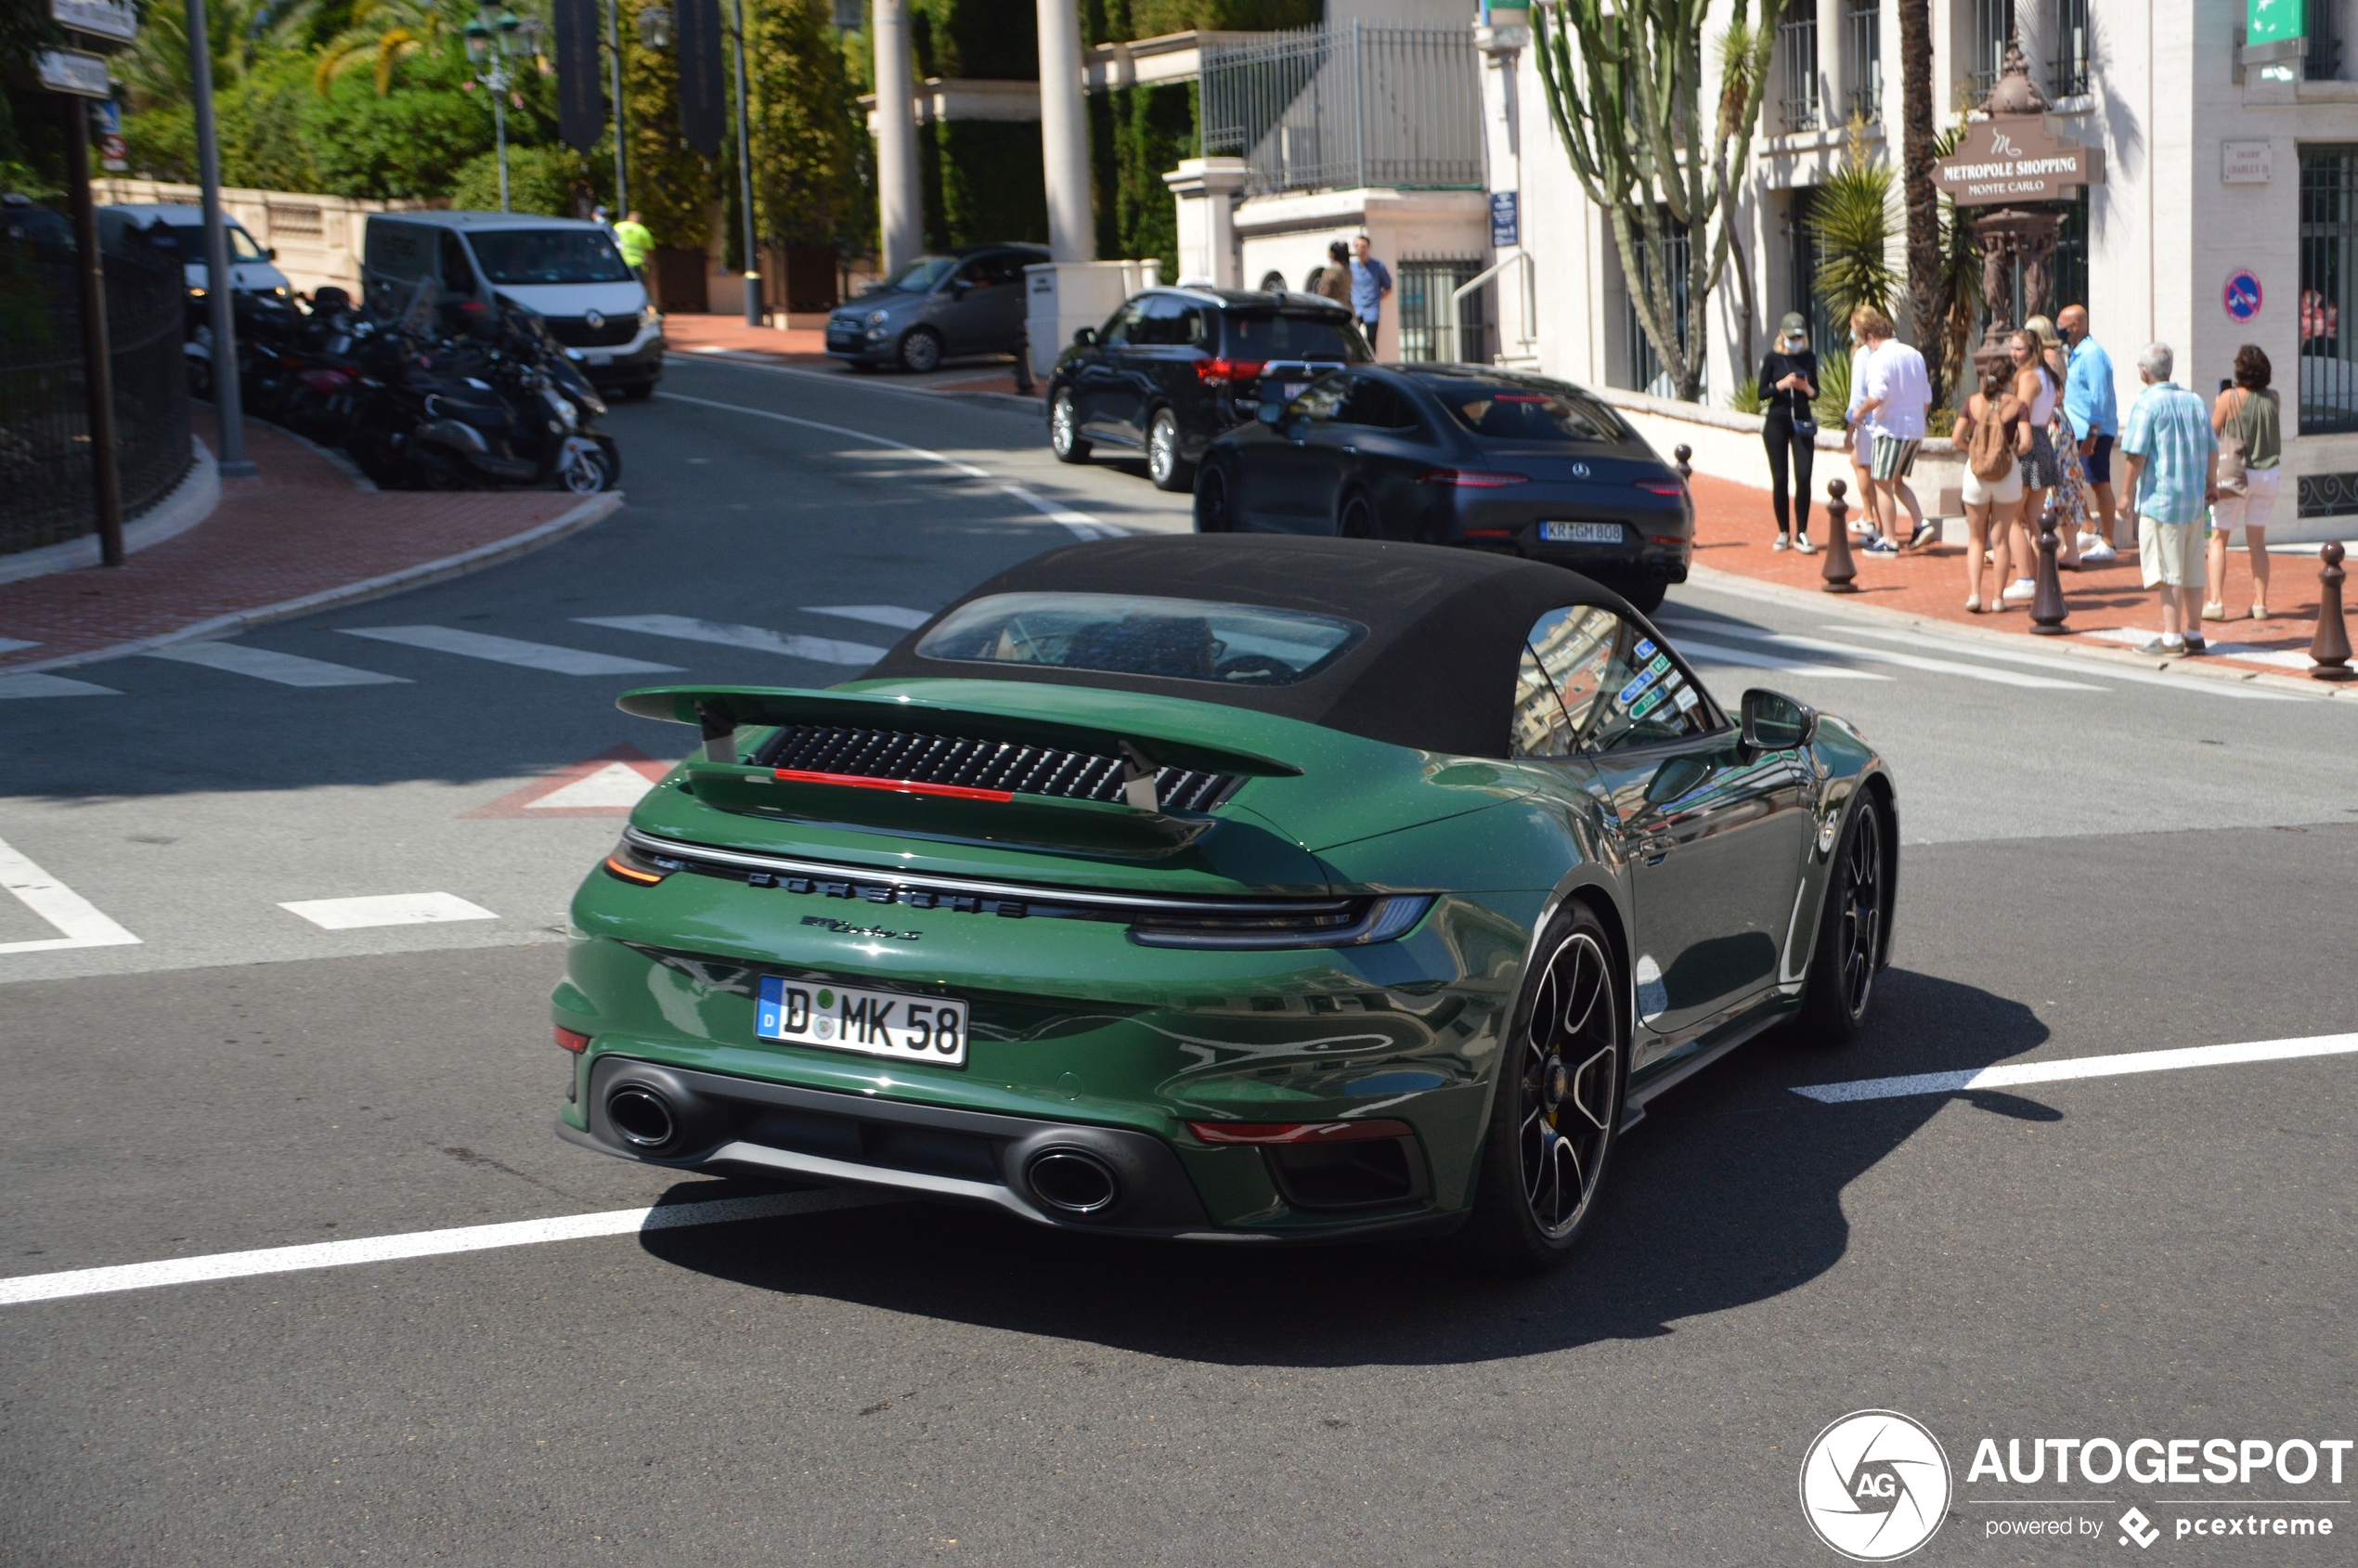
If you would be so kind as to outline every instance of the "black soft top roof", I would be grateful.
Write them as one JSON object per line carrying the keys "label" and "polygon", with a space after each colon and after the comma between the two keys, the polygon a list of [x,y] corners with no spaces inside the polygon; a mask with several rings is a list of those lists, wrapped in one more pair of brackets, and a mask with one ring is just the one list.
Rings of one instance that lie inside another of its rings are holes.
{"label": "black soft top roof", "polygon": [[987,580],[941,612],[989,595],[1017,592],[1125,593],[1291,609],[1354,619],[1369,634],[1329,667],[1290,685],[1259,686],[1029,665],[948,661],[918,656],[916,646],[939,616],[908,635],[861,679],[1005,679],[1140,692],[1229,705],[1311,722],[1386,743],[1461,756],[1506,756],[1517,667],[1530,626],[1544,613],[1569,604],[1597,604],[1631,616],[1626,602],[1587,578],[1558,567],[1505,556],[1422,545],[1308,538],[1215,535],[1139,538],[1076,544],[1044,553]]}

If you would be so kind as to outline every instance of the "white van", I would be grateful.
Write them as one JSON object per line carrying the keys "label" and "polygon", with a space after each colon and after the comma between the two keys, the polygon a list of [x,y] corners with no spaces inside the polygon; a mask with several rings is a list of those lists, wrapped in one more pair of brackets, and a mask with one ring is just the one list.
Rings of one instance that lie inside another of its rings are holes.
{"label": "white van", "polygon": [[381,308],[400,310],[428,280],[438,301],[510,299],[539,314],[558,342],[579,352],[585,375],[602,392],[641,398],[651,394],[661,376],[664,348],[661,319],[638,276],[625,264],[607,229],[594,222],[527,214],[446,211],[417,211],[368,217],[362,275],[369,299]]}
{"label": "white van", "polygon": [[[116,204],[98,207],[103,245],[123,245],[175,254],[183,266],[187,288],[192,297],[202,298],[208,286],[202,209],[194,205]],[[260,246],[234,217],[224,214],[233,286],[240,292],[272,294],[282,300],[292,296],[290,281],[275,265],[276,252]]]}

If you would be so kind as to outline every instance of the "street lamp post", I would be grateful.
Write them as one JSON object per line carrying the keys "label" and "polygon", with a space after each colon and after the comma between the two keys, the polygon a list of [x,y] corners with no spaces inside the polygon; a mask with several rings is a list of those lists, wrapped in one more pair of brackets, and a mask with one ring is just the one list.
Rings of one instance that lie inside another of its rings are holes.
{"label": "street lamp post", "polygon": [[517,56],[537,54],[540,23],[520,19],[513,13],[486,3],[480,6],[478,18],[467,23],[463,31],[469,58],[478,66],[477,81],[491,94],[495,114],[495,132],[502,213],[511,211],[510,175],[505,132],[506,97],[513,83],[508,63]]}
{"label": "street lamp post", "polygon": [[737,0],[734,37],[737,147],[745,265],[744,302],[746,325],[757,327],[763,325],[760,292],[761,287],[756,246],[756,226],[750,162],[745,0]]}
{"label": "street lamp post", "polygon": [[617,222],[629,212],[628,195],[626,142],[627,135],[622,58],[618,26],[619,0],[606,0],[606,40],[609,52],[615,144],[614,148],[615,191],[615,215]]}

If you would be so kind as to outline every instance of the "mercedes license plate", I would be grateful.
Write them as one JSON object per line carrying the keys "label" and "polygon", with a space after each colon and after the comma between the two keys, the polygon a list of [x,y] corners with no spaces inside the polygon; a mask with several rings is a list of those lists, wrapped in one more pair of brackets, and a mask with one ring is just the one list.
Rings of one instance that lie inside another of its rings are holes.
{"label": "mercedes license plate", "polygon": [[1308,386],[1308,382],[1289,382],[1282,384],[1282,395],[1284,400],[1289,402],[1302,394]]}
{"label": "mercedes license plate", "polygon": [[1539,525],[1541,539],[1545,542],[1587,543],[1618,545],[1624,541],[1624,526],[1616,523],[1543,521]]}
{"label": "mercedes license plate", "polygon": [[961,1068],[966,1061],[967,1009],[965,1001],[848,989],[823,982],[796,981],[764,976],[758,993],[756,1036],[763,1040],[854,1052],[887,1058]]}

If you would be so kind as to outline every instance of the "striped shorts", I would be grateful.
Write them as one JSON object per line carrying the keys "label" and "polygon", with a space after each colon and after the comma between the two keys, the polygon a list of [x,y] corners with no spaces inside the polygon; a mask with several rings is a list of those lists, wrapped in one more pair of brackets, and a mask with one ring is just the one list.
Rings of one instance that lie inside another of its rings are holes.
{"label": "striped shorts", "polygon": [[1876,481],[1887,483],[1906,478],[1911,473],[1921,444],[1920,440],[1903,439],[1878,434],[1874,439],[1870,476]]}

